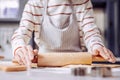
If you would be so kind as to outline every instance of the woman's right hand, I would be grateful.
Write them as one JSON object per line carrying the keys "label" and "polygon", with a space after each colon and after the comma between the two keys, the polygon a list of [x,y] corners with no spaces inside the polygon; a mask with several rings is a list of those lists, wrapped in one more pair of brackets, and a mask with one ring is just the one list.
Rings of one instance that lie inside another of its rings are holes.
{"label": "woman's right hand", "polygon": [[21,65],[30,65],[31,64],[31,60],[35,59],[34,58],[34,53],[32,48],[29,44],[28,46],[23,46],[19,48],[15,51],[14,56],[15,60],[17,60],[17,62]]}

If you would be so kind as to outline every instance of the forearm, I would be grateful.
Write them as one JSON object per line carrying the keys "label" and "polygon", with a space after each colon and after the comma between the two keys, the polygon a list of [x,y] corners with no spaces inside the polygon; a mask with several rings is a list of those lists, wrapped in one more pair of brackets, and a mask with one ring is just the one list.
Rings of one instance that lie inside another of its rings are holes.
{"label": "forearm", "polygon": [[12,37],[12,40],[11,41],[13,53],[14,53],[15,50],[22,46],[23,46],[27,45],[32,37],[32,33],[34,30],[34,25],[36,25],[32,22],[34,22],[34,16],[29,14],[30,13],[25,13],[24,11],[27,11],[32,12],[31,8],[30,7],[29,5],[28,7],[28,3],[27,3],[24,10],[22,16],[19,27],[14,33]]}
{"label": "forearm", "polygon": [[102,37],[98,28],[96,24],[95,23],[94,15],[93,8],[91,1],[89,0],[87,4],[86,3],[83,17],[81,24],[81,27],[80,28],[82,29],[84,36],[83,35],[84,41],[89,52],[91,52],[96,48],[101,47],[99,46],[104,46]]}

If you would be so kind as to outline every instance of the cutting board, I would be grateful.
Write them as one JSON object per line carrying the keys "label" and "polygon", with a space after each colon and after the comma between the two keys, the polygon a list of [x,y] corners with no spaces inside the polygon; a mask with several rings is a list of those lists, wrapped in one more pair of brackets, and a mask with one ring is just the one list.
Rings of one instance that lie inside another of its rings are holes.
{"label": "cutting board", "polygon": [[83,65],[79,64],[81,65],[67,65],[63,67],[67,67],[69,68],[82,67],[90,67],[88,68],[95,67],[105,67],[116,68],[120,68],[120,65],[116,64],[95,64],[87,65]]}
{"label": "cutting board", "polygon": [[[24,65],[20,65],[14,60],[12,61],[0,61],[0,70],[7,72],[13,72],[22,71],[26,71],[27,69],[28,68]],[[32,63],[31,66],[31,68],[36,68],[37,66],[37,64],[36,63]]]}
{"label": "cutting board", "polygon": [[26,69],[27,68],[23,65],[15,64],[11,62],[13,61],[0,61],[0,70],[7,72],[22,71],[25,71]]}

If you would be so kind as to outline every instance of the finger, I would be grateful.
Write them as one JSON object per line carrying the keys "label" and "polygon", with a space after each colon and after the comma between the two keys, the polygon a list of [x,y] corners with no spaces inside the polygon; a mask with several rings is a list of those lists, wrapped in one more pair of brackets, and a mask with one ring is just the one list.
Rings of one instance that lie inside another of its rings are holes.
{"label": "finger", "polygon": [[111,58],[111,62],[114,63],[116,62],[116,59],[112,52],[109,50],[109,51]]}
{"label": "finger", "polygon": [[104,48],[104,51],[107,53],[105,54],[109,57],[108,61],[110,62],[114,62],[113,63],[116,61],[114,56],[112,52],[106,48]]}
{"label": "finger", "polygon": [[23,49],[24,53],[26,62],[26,65],[30,65],[31,61],[29,57],[29,55],[28,50],[26,46],[25,45]]}
{"label": "finger", "polygon": [[38,50],[36,49],[34,50],[33,51],[34,55],[38,55]]}
{"label": "finger", "polygon": [[34,51],[33,49],[34,56],[34,60],[33,58],[32,63],[37,63],[38,61],[38,50],[36,49]]}
{"label": "finger", "polygon": [[24,57],[24,53],[21,49],[21,51],[19,51],[18,55],[19,55],[24,65],[26,64],[25,55]]}
{"label": "finger", "polygon": [[99,55],[100,55],[106,60],[108,60],[109,59],[104,50],[105,49],[100,48],[102,49],[97,50],[99,51]]}
{"label": "finger", "polygon": [[34,57],[34,55],[32,47],[29,45],[27,47],[29,58],[31,61]]}
{"label": "finger", "polygon": [[15,60],[17,60],[17,62],[21,65],[23,65],[23,63],[19,55],[16,54],[15,56]]}
{"label": "finger", "polygon": [[23,65],[24,63],[22,60],[21,56],[20,56],[22,48],[20,48],[20,49],[16,51],[15,58],[18,62],[19,64]]}
{"label": "finger", "polygon": [[103,47],[105,54],[109,59],[108,60],[112,59],[111,58],[109,51],[107,48]]}

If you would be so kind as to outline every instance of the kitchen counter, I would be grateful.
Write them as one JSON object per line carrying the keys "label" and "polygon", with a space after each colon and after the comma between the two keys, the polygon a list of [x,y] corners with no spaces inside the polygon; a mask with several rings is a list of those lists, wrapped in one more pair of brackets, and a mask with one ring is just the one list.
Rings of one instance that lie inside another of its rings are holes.
{"label": "kitchen counter", "polygon": [[106,78],[101,77],[97,77],[83,76],[76,76],[72,75],[71,70],[70,68],[39,68],[35,69],[31,69],[30,71],[14,72],[6,72],[0,71],[0,80],[89,80],[87,79],[92,80],[120,80],[120,68],[118,68],[112,69],[112,75],[114,76],[110,77],[106,77]]}

